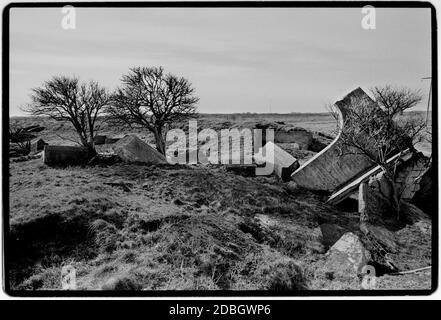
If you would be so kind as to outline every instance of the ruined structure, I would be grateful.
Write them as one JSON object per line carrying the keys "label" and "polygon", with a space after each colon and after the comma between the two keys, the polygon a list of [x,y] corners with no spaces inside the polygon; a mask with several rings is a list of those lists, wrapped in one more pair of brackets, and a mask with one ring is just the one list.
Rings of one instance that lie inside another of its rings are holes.
{"label": "ruined structure", "polygon": [[[293,171],[299,167],[298,160],[275,144],[269,141],[264,147],[260,148],[259,154],[255,155],[255,160],[261,162],[268,161],[268,159],[273,159],[274,171],[278,177],[282,178],[282,181],[288,181]],[[265,158],[260,158],[259,155],[262,155],[265,154]],[[268,151],[271,154],[267,154]]]}
{"label": "ruined structure", "polygon": [[289,127],[282,127],[275,130],[274,141],[276,143],[295,143],[299,145],[299,149],[307,150],[311,144],[313,140],[313,134],[305,129],[296,127],[295,128]]}
{"label": "ruined structure", "polygon": [[82,165],[87,163],[89,159],[88,149],[84,147],[74,146],[61,146],[47,145],[44,147],[43,158],[43,162],[50,166],[57,166],[78,165]]}
{"label": "ruined structure", "polygon": [[113,147],[114,152],[125,162],[132,162],[155,163],[167,163],[165,156],[160,153],[156,150],[140,139],[135,135],[127,135],[117,142]]}
{"label": "ruined structure", "polygon": [[[342,187],[361,174],[373,167],[373,163],[364,155],[358,154],[342,155],[340,143],[339,145],[340,132],[331,144],[301,166],[291,175],[291,179],[300,186],[311,190],[324,191],[331,193]],[[345,115],[350,108],[354,107],[352,103],[355,100],[362,101],[364,106],[369,107],[378,107],[375,103],[361,88],[357,88],[335,104],[336,109],[339,114],[339,128],[342,128],[345,120]]]}
{"label": "ruined structure", "polygon": [[36,153],[44,149],[44,146],[48,144],[44,141],[44,140],[40,138],[36,138],[30,142],[30,152],[32,153]]}
{"label": "ruined structure", "polygon": [[96,135],[94,138],[94,144],[96,145],[100,145],[105,144],[107,137],[104,135]]}
{"label": "ruined structure", "polygon": [[[335,205],[342,201],[348,197],[356,191],[361,183],[369,181],[372,177],[378,174],[381,174],[381,168],[378,166],[373,167],[373,168],[352,180],[349,183],[338,189],[329,197],[328,202]],[[398,154],[390,158],[388,161],[389,162],[395,161],[398,157],[401,157],[401,161],[406,161],[410,159],[412,154],[407,150],[399,154]],[[370,181],[371,184],[376,182]],[[379,179],[375,181],[380,181]]]}

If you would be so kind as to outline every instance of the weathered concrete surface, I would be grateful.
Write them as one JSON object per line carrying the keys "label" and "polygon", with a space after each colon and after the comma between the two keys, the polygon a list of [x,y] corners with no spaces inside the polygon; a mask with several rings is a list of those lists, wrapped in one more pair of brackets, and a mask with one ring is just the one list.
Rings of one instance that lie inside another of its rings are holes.
{"label": "weathered concrete surface", "polygon": [[44,146],[48,144],[43,140],[44,139],[38,138],[33,140],[32,140],[30,144],[30,152],[32,153],[36,153],[44,149]]}
{"label": "weathered concrete surface", "polygon": [[[394,210],[392,204],[389,200],[388,196],[384,194],[371,184],[364,182],[359,185],[358,210],[360,214],[360,218],[361,222],[371,222],[383,219],[385,217],[390,217],[394,216]],[[382,175],[380,175],[380,179],[382,179]],[[383,185],[382,181],[380,184]]]}
{"label": "weathered concrete surface", "polygon": [[115,137],[106,137],[105,140],[105,144],[113,144],[117,142],[123,138],[124,137],[117,136],[113,136]]}
{"label": "weathered concrete surface", "polygon": [[311,144],[313,140],[313,134],[305,129],[294,127],[296,128],[288,127],[282,127],[275,130],[274,141],[276,143],[297,143],[300,149],[307,150]]}
{"label": "weathered concrete surface", "polygon": [[[259,153],[255,155],[255,160],[262,162],[269,160],[274,166],[274,171],[276,175],[280,177],[284,181],[289,181],[291,175],[299,166],[298,160],[285,151],[281,148],[272,142],[268,142],[264,147],[260,148]],[[265,154],[265,157],[258,156]]]}
{"label": "weathered concrete surface", "polygon": [[397,175],[395,181],[396,182],[399,194],[401,194],[402,199],[407,200],[411,200],[414,196],[416,192],[420,189],[420,182],[423,176],[427,170],[428,166],[429,159],[425,157],[422,153],[415,153],[408,161],[404,162],[397,167]]}
{"label": "weathered concrete surface", "polygon": [[350,232],[347,232],[331,247],[327,253],[325,269],[331,272],[354,274],[361,274],[363,267],[367,264],[370,259],[370,255],[357,235]]}
{"label": "weathered concrete surface", "polygon": [[[395,182],[398,194],[400,194],[402,200],[411,201],[422,186],[427,191],[426,185],[428,180],[423,178],[428,169],[429,163],[429,159],[425,157],[422,153],[413,153],[406,149],[405,151],[390,158],[388,162],[394,161],[399,158],[396,170],[397,172]],[[327,202],[331,204],[337,204],[351,195],[364,182],[368,182],[369,188],[376,192],[376,198],[380,197],[384,199],[390,199],[392,195],[391,187],[385,178],[380,166],[376,166],[356,179],[341,188],[331,195]],[[379,209],[390,207],[383,204]],[[364,200],[360,198],[362,193],[359,193],[359,202]],[[370,208],[369,211],[375,211],[375,208]]]}
{"label": "weathered concrete surface", "polygon": [[94,144],[96,145],[100,145],[105,144],[107,137],[104,135],[96,135],[94,138]]}
{"label": "weathered concrete surface", "polygon": [[113,147],[114,152],[125,162],[133,162],[154,163],[158,164],[167,163],[165,156],[159,153],[158,151],[151,147],[136,136],[134,135],[127,135],[116,143]]}
{"label": "weathered concrete surface", "polygon": [[[301,166],[292,174],[291,179],[302,187],[313,190],[322,191],[333,192],[338,188],[346,184],[352,179],[371,168],[374,164],[363,155],[347,155],[341,156],[339,145],[340,132],[333,142],[320,152]],[[335,103],[336,108],[340,114],[339,117],[340,129],[345,121],[345,114],[352,106],[353,100],[360,100],[366,102],[367,106],[377,107],[375,103],[361,88],[357,88],[344,97],[343,99]]]}
{"label": "weathered concrete surface", "polygon": [[87,149],[83,147],[73,146],[63,146],[47,145],[44,147],[43,158],[43,162],[50,166],[59,166],[78,165],[82,165],[87,163],[89,159],[89,155]]}
{"label": "weathered concrete surface", "polygon": [[416,204],[420,208],[427,214],[431,215],[437,212],[434,207],[435,203],[433,195],[434,195],[433,188],[433,178],[434,174],[431,164],[423,175],[420,180],[420,187],[418,191],[417,191],[411,201]]}
{"label": "weathered concrete surface", "polygon": [[[329,198],[327,202],[331,204],[337,204],[342,201],[348,197],[357,190],[362,182],[370,181],[369,184],[376,183],[371,181],[373,177],[381,173],[381,168],[378,166],[376,166],[365,173],[364,173],[355,179],[351,181],[334,192]],[[411,154],[408,150],[401,152],[401,157],[402,161],[406,161],[411,158]],[[396,154],[387,161],[390,162],[396,160],[400,155],[400,154]]]}

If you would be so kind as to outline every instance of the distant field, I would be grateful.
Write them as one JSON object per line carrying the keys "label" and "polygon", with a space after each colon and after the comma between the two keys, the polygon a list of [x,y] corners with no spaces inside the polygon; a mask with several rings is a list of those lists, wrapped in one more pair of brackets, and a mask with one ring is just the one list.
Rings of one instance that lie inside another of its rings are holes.
{"label": "distant field", "polygon": [[[196,119],[198,122],[198,128],[202,129],[207,128],[218,130],[226,128],[247,128],[254,129],[257,123],[266,122],[282,122],[287,125],[292,125],[296,127],[301,127],[311,131],[326,133],[332,136],[336,128],[336,122],[329,113],[311,114],[298,114],[199,114]],[[43,126],[47,129],[38,134],[49,144],[75,144],[71,141],[77,139],[76,135],[71,124],[67,122],[60,122],[48,118],[38,117],[12,117],[10,121],[11,126],[25,126],[38,125]],[[141,138],[150,143],[154,142],[153,135],[145,129],[131,129],[109,126],[103,122],[99,133],[111,136],[135,133]],[[188,123],[176,123],[174,127],[180,127],[185,128]]]}

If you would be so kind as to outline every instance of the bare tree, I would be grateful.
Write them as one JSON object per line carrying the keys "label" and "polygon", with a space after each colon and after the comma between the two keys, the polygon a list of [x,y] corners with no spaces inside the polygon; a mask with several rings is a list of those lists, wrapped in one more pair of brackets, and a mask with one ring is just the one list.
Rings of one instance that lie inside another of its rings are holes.
{"label": "bare tree", "polygon": [[422,99],[421,91],[404,88],[394,88],[390,86],[374,87],[371,91],[376,103],[354,98],[351,102],[351,108],[345,112],[343,123],[339,122],[340,142],[340,151],[342,156],[350,154],[361,154],[381,168],[385,178],[391,189],[391,203],[399,219],[401,195],[395,183],[397,165],[400,157],[390,162],[391,157],[407,150],[414,152],[414,144],[415,140],[426,126],[423,117],[407,116],[403,113],[418,104]]}
{"label": "bare tree", "polygon": [[118,88],[112,98],[112,102],[107,109],[110,121],[114,123],[126,125],[130,127],[138,127],[147,128],[154,135],[157,149],[160,153],[165,154],[165,134],[164,130],[166,126],[174,122],[182,120],[196,114],[196,104],[200,99],[194,95],[195,90],[187,79],[170,74],[165,74],[163,67],[136,67],[129,70],[129,73],[122,76],[122,86]]}
{"label": "bare tree", "polygon": [[58,121],[69,121],[75,129],[79,137],[79,144],[87,148],[92,156],[96,153],[94,143],[94,139],[98,130],[98,119],[109,100],[109,95],[106,89],[102,87],[93,81],[80,84],[77,77],[56,76],[46,82],[40,87],[32,89],[31,102],[25,110],[35,116],[47,116]]}

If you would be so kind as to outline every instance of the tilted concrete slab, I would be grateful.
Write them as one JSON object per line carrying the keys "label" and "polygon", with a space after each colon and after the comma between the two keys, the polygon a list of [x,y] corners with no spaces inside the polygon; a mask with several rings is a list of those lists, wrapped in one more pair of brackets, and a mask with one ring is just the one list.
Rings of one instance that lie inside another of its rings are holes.
{"label": "tilted concrete slab", "polygon": [[[291,175],[299,166],[298,160],[290,154],[272,142],[267,142],[264,147],[260,148],[259,153],[255,155],[255,160],[261,163],[269,160],[273,163],[274,167],[274,172],[284,181],[289,181]],[[265,153],[265,157],[261,156]]]}
{"label": "tilted concrete slab", "polygon": [[[381,166],[376,166],[370,169],[366,172],[359,176],[355,179],[351,181],[346,185],[339,189],[334,193],[330,196],[327,202],[331,204],[337,204],[342,201],[348,197],[358,189],[360,184],[369,180],[369,178],[377,174],[381,171]],[[388,163],[395,160],[401,156],[401,161],[407,161],[411,156],[410,150],[404,150],[401,154],[397,154],[392,157],[388,160]]]}
{"label": "tilted concrete slab", "polygon": [[[333,142],[301,166],[291,175],[291,179],[300,186],[311,190],[333,192],[340,187],[345,185],[352,179],[373,166],[373,164],[366,156],[359,154],[341,155],[339,144],[339,140],[341,132],[339,133]],[[352,103],[353,99],[359,99],[365,102],[367,106],[377,107],[376,103],[360,88],[357,88],[342,99],[334,104],[339,114],[339,128],[342,128],[345,118],[345,114],[353,107]]]}
{"label": "tilted concrete slab", "polygon": [[167,163],[165,156],[160,153],[136,136],[134,135],[128,135],[116,142],[113,148],[114,152],[125,162],[132,162],[155,163]]}

